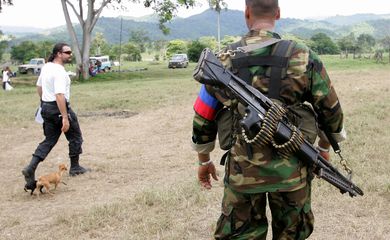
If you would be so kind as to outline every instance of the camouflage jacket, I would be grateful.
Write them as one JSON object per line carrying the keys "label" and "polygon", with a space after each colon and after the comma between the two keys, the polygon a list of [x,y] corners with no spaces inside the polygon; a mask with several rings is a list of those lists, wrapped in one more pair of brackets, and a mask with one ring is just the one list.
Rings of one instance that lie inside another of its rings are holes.
{"label": "camouflage jacket", "polygon": [[[293,156],[288,159],[283,159],[276,154],[272,146],[258,147],[253,144],[252,149],[253,157],[249,160],[246,144],[238,134],[235,143],[231,149],[225,168],[225,185],[239,192],[251,193],[284,191],[295,191],[305,186],[307,182],[307,168],[297,157]],[[280,97],[285,104],[290,105],[305,101],[311,103],[317,113],[323,113],[324,121],[338,142],[344,140],[345,134],[343,127],[343,114],[335,91],[320,58],[306,46],[300,43],[295,43],[289,62],[286,79],[281,80]],[[228,97],[223,97],[215,92],[211,86],[202,85],[199,95],[194,105],[195,115],[193,121],[193,133],[192,137],[193,149],[199,153],[209,153],[214,149],[217,133],[217,126],[214,115],[224,106],[229,107],[232,102]],[[267,96],[269,81],[268,68],[259,66],[250,67],[252,86]],[[272,38],[280,38],[276,33],[260,30],[250,32],[241,39],[247,45],[263,42]],[[254,51],[250,54],[256,54],[260,56],[269,55],[272,50],[272,45]],[[221,60],[226,68],[231,68],[231,62],[229,58]]]}

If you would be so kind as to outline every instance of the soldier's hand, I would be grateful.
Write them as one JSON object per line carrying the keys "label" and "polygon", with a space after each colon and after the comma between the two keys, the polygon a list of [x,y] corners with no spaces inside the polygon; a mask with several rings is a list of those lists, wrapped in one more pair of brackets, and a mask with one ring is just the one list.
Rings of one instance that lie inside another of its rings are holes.
{"label": "soldier's hand", "polygon": [[69,130],[70,125],[69,120],[68,118],[62,118],[62,126],[61,131],[65,133]]}
{"label": "soldier's hand", "polygon": [[330,143],[329,143],[326,141],[322,139],[320,139],[318,143],[318,146],[316,148],[321,156],[325,159],[325,160],[330,161],[330,153],[329,155],[330,147]]}
{"label": "soldier's hand", "polygon": [[[216,181],[218,180],[216,173],[216,169],[214,164],[210,161],[211,162],[205,165],[199,165],[198,170],[198,179],[201,186],[207,189],[211,189],[212,185],[211,186],[211,177]],[[210,174],[211,176],[210,178]]]}
{"label": "soldier's hand", "polygon": [[330,161],[330,156],[329,152],[321,151],[319,151],[319,153],[325,160]]}

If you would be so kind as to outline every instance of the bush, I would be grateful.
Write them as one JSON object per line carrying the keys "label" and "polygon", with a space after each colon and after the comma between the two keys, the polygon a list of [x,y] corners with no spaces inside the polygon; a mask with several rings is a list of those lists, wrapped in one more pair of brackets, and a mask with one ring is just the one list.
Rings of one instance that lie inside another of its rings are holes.
{"label": "bush", "polygon": [[196,62],[198,61],[200,55],[203,50],[203,49],[207,47],[205,44],[203,44],[197,40],[192,42],[189,45],[187,55],[188,55],[189,61]]}

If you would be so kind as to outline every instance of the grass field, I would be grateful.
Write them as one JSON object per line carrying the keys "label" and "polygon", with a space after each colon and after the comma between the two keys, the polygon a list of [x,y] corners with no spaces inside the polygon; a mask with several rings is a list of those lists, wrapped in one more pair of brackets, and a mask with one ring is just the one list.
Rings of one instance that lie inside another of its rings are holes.
{"label": "grass field", "polygon": [[[200,86],[191,77],[194,63],[186,69],[168,69],[165,63],[144,63],[128,64],[123,69],[133,70],[143,68],[148,70],[105,73],[87,81],[73,82],[71,103],[74,110],[78,113],[84,140],[81,163],[93,169],[91,173],[73,178],[65,176],[64,181],[68,184],[59,186],[54,196],[44,195],[39,198],[31,196],[23,191],[24,180],[20,171],[28,163],[32,153],[42,137],[42,128],[32,120],[39,101],[34,88],[35,77],[25,76],[15,80],[15,89],[10,92],[0,91],[0,134],[1,138],[0,169],[2,192],[0,196],[0,239],[206,239],[211,239],[220,210],[223,187],[222,183],[223,167],[219,166],[220,179],[210,191],[201,190],[196,183],[196,155],[190,148],[191,124],[193,113],[192,106]],[[365,193],[364,197],[352,198],[341,194],[334,187],[319,179],[313,181],[313,209],[316,219],[314,232],[310,239],[322,240],[335,239],[390,239],[390,166],[388,162],[390,158],[390,64],[373,64],[368,60],[341,60],[335,56],[323,56],[325,64],[337,91],[346,117],[345,124],[349,139],[342,144],[343,156],[347,159],[354,171],[354,182],[362,188]],[[37,175],[54,171],[61,162],[67,163],[67,141],[63,136],[45,161],[38,166]],[[217,163],[223,151],[216,150],[211,154]],[[337,156],[332,155],[332,164],[341,169]]]}

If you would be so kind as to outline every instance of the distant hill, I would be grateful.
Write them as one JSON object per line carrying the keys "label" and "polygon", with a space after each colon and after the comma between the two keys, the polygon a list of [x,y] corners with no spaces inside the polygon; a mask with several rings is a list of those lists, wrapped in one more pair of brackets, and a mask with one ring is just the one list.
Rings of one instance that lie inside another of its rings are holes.
{"label": "distant hill", "polygon": [[138,22],[146,22],[157,23],[159,22],[158,15],[156,14],[149,14],[151,15],[147,15],[140,17],[125,16],[121,17],[126,20],[132,20]]}
{"label": "distant hill", "polygon": [[21,37],[35,33],[39,33],[44,31],[44,29],[40,28],[23,27],[15,26],[0,26],[0,30],[4,33],[2,34],[12,35],[16,37]]}
{"label": "distant hill", "polygon": [[[309,38],[315,34],[320,32],[325,33],[332,38],[336,39],[353,32],[357,36],[364,32],[372,35],[376,38],[382,38],[390,34],[390,14],[385,15],[365,14],[357,14],[350,16],[339,16],[331,17],[320,20],[306,20],[286,18],[277,22],[276,28],[276,32],[283,34],[293,34],[302,38]],[[123,17],[122,22],[122,42],[127,42],[132,31],[142,30],[148,32],[150,40],[163,40],[182,39],[191,40],[196,39],[202,36],[217,36],[217,15],[215,11],[207,10],[202,13],[185,18],[177,18],[166,25],[170,28],[170,35],[164,35],[158,27],[156,15],[150,15],[139,18]],[[0,29],[6,34],[11,34],[17,37],[14,41],[13,44],[26,40],[41,41],[39,40],[70,41],[65,26],[54,28],[56,29],[37,29],[32,35],[30,31],[16,35],[12,28],[8,28],[0,25]],[[234,10],[221,11],[221,36],[230,35],[235,36],[244,34],[246,31],[246,27],[242,11]],[[98,22],[93,33],[99,32],[103,33],[108,42],[114,44],[118,44],[120,37],[121,18],[117,18],[101,17]],[[81,31],[79,28],[77,31],[81,37]]]}
{"label": "distant hill", "polygon": [[379,15],[375,14],[354,14],[356,15],[349,16],[345,16],[339,15],[323,19],[324,21],[340,26],[346,26],[353,25],[368,21],[373,21],[377,20],[390,19],[390,14],[383,14]]}

